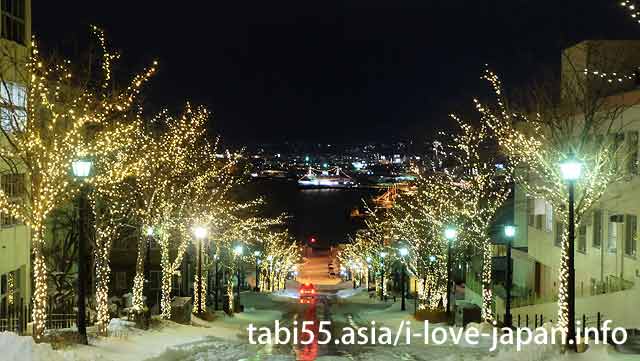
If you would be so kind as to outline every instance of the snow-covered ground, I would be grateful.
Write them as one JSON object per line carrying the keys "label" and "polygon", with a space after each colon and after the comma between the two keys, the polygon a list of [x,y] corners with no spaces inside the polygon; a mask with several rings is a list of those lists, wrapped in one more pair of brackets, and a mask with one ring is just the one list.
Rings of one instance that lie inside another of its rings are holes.
{"label": "snow-covered ground", "polygon": [[[497,352],[488,352],[490,343],[484,342],[477,346],[461,344],[426,345],[417,338],[407,345],[402,338],[397,346],[371,345],[335,348],[324,346],[304,348],[300,347],[280,347],[272,345],[249,345],[245,329],[250,322],[256,325],[272,325],[275,320],[287,317],[283,312],[292,301],[282,297],[246,292],[241,297],[246,312],[230,317],[218,312],[216,320],[209,322],[195,318],[192,325],[181,325],[168,321],[162,321],[158,327],[148,331],[132,329],[126,323],[114,322],[113,329],[119,331],[119,337],[92,338],[89,346],[77,345],[60,350],[54,350],[48,344],[35,344],[30,337],[22,337],[7,333],[0,333],[0,361],[214,361],[253,360],[311,360],[317,353],[319,361],[346,360],[381,360],[512,361],[630,361],[640,359],[637,355],[626,355],[618,353],[611,346],[594,346],[584,354],[561,354],[558,346],[526,346],[521,352],[512,347],[503,347]],[[367,327],[371,321],[376,321],[377,326],[387,326],[395,330],[402,321],[410,321],[417,327],[420,323],[411,319],[412,304],[407,304],[408,311],[400,311],[400,302],[386,304],[374,299],[370,299],[366,293],[351,289],[344,289],[334,305],[332,321]],[[473,325],[470,327],[487,327],[482,325]],[[448,327],[443,325],[432,325],[436,327]]]}

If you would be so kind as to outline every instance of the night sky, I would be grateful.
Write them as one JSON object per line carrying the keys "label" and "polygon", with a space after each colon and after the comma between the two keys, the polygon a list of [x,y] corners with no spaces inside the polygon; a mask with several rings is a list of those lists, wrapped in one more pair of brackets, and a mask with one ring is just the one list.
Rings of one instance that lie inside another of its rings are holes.
{"label": "night sky", "polygon": [[616,0],[549,1],[545,0],[445,0],[282,1],[156,1],[130,0],[84,1],[33,1],[33,31],[47,48],[70,53],[84,46],[91,22],[104,28],[111,43],[123,56],[120,72],[139,70],[154,59],[160,60],[160,71],[146,93],[150,107],[179,109],[186,100],[209,106],[215,115],[210,128],[233,144],[293,141],[338,142],[382,141],[392,139],[428,137],[449,123],[446,113],[468,111],[472,96],[486,94],[486,86],[478,79],[486,62],[501,75],[508,86],[519,87],[542,69],[558,67],[560,48],[588,38],[640,39],[640,28]]}

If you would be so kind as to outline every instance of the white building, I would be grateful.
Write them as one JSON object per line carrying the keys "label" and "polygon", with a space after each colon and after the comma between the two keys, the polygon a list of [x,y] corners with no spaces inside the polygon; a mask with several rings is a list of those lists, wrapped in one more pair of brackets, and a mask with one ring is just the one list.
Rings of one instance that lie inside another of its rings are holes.
{"label": "white building", "polygon": [[[10,101],[18,110],[25,105],[25,89],[23,85],[26,78],[24,72],[24,62],[27,58],[31,35],[31,0],[1,0],[0,5],[0,80],[0,95],[3,105]],[[31,257],[30,236],[28,227],[8,215],[0,213],[0,307],[4,307],[13,302],[17,303],[21,297],[27,305],[30,301],[31,291]],[[0,162],[0,185],[2,190],[18,203],[23,197],[25,184],[24,175],[9,171],[5,163]],[[6,130],[9,114],[5,108],[0,107],[0,125]],[[6,141],[6,138],[1,138],[0,141]]]}
{"label": "white building", "polygon": [[[586,214],[581,224],[576,225],[575,246],[575,263],[576,317],[580,319],[585,315],[589,322],[594,322],[598,312],[606,319],[611,319],[615,324],[630,326],[640,324],[640,313],[638,309],[640,274],[640,260],[638,256],[638,216],[640,212],[640,180],[638,162],[638,143],[640,128],[640,106],[634,105],[620,115],[621,131],[614,135],[616,142],[621,142],[630,155],[618,161],[624,179],[609,187],[603,197]],[[529,198],[517,184],[515,190],[515,222],[518,226],[518,233],[514,241],[513,262],[513,281],[517,289],[513,301],[512,312],[515,323],[519,314],[523,321],[527,314],[531,318],[542,315],[546,321],[557,319],[557,301],[560,260],[560,241],[563,230],[562,224],[556,221],[553,207],[543,199]],[[619,54],[621,63],[636,65],[628,68],[625,74],[632,74],[640,63],[640,41],[587,41],[565,50],[565,55],[579,69],[596,69],[598,65],[594,65],[590,59],[596,59],[595,49]],[[612,85],[610,94],[616,94],[608,100],[629,104],[640,104],[640,90],[636,79],[627,78],[618,85]],[[501,318],[504,313],[504,300],[498,297],[496,301],[496,311]],[[568,73],[563,69],[563,77]],[[576,83],[585,79],[575,79]],[[563,67],[568,65],[563,60]]]}

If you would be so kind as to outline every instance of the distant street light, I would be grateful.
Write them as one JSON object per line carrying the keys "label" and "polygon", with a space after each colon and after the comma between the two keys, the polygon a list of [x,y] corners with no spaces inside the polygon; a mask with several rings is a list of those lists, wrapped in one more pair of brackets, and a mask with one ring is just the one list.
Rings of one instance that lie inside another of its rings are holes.
{"label": "distant street light", "polygon": [[242,245],[236,245],[233,250],[233,252],[237,259],[237,293],[236,300],[235,304],[238,311],[240,310],[240,295],[241,273],[240,267],[241,263],[241,256],[243,255],[244,249]]}
{"label": "distant street light", "polygon": [[259,276],[260,274],[259,269],[260,261],[259,256],[260,258],[261,253],[259,250],[255,250],[257,251],[254,251],[255,263],[256,270],[255,271],[255,288],[256,292],[259,292],[260,291],[259,284]]}
{"label": "distant street light", "polygon": [[146,230],[146,249],[145,264],[144,268],[145,272],[145,281],[144,292],[146,296],[147,309],[151,310],[151,283],[150,285],[151,279],[151,264],[150,266],[151,258],[151,254],[150,256],[152,239],[154,234],[154,230],[152,226],[148,226]]}
{"label": "distant street light", "polygon": [[367,292],[369,288],[369,284],[371,283],[371,267],[372,257],[368,256],[366,257],[367,269]]}
{"label": "distant street light", "polygon": [[[444,234],[447,241],[448,252],[447,261],[447,299],[446,314],[450,319],[451,313],[451,300],[452,278],[452,274],[451,276],[452,268],[452,242],[456,239],[458,231],[453,227],[446,227]],[[454,300],[455,298],[455,290],[454,292]]]}
{"label": "distant street light", "polygon": [[504,232],[505,238],[507,242],[507,254],[506,285],[505,289],[506,293],[506,301],[505,310],[506,308],[504,323],[506,327],[512,327],[511,302],[512,276],[511,262],[512,256],[512,243],[516,233],[516,227],[512,225],[506,225],[504,228]]}
{"label": "distant street light", "polygon": [[80,343],[87,345],[88,343],[86,328],[86,285],[87,281],[86,262],[87,258],[86,251],[88,231],[88,198],[89,186],[84,181],[90,174],[93,164],[91,160],[74,160],[72,164],[73,175],[81,181],[80,190],[78,198],[78,228],[79,232],[78,237],[78,266],[77,289],[78,294],[77,313],[77,326],[80,337]]}
{"label": "distant street light", "polygon": [[268,255],[267,258],[266,258],[269,263],[269,271],[267,281],[267,286],[269,293],[272,289],[272,275],[273,261],[273,257],[272,255]]}
{"label": "distant street light", "polygon": [[214,295],[214,310],[218,310],[218,304],[219,282],[219,260],[218,262],[219,257],[217,253],[213,255],[214,263],[215,261],[214,268],[214,286],[215,290]]}
{"label": "distant street light", "polygon": [[384,260],[388,253],[384,252],[380,252],[379,255],[381,259],[381,287],[380,300],[382,301],[384,300],[385,280],[385,267]]}
{"label": "distant street light", "polygon": [[403,247],[399,249],[399,253],[401,257],[402,260],[401,265],[402,263],[401,278],[401,311],[405,311],[406,309],[405,293],[406,281],[405,276],[406,278],[406,262],[405,257],[409,254],[409,250],[405,247]]}
{"label": "distant street light", "polygon": [[568,329],[568,333],[567,337],[568,347],[574,350],[577,348],[576,341],[575,312],[575,217],[575,198],[574,194],[575,190],[575,183],[581,177],[582,164],[571,155],[565,161],[560,164],[560,168],[562,177],[568,184],[569,197],[568,242],[568,273],[567,277]]}
{"label": "distant street light", "polygon": [[203,313],[202,304],[203,303],[202,296],[202,245],[207,235],[207,229],[201,226],[199,226],[194,228],[194,235],[198,242],[198,269],[197,298],[195,297],[193,298],[198,300],[197,310],[199,315]]}

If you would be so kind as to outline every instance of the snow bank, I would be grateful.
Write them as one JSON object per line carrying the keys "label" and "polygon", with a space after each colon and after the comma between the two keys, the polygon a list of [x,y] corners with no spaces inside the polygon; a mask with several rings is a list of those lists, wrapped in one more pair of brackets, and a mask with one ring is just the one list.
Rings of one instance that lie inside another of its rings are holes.
{"label": "snow bank", "polygon": [[20,336],[14,333],[8,332],[0,332],[0,350],[1,354],[0,358],[4,361],[64,361],[60,354],[52,349],[51,345],[47,344],[36,344],[30,336]]}
{"label": "snow bank", "polygon": [[127,336],[131,329],[135,327],[135,322],[128,321],[116,318],[112,318],[107,328],[109,336],[122,337]]}
{"label": "snow bank", "polygon": [[336,292],[336,296],[339,298],[348,298],[360,293],[364,291],[366,289],[362,288],[351,288],[347,289],[342,289]]}
{"label": "snow bank", "polygon": [[284,289],[276,291],[271,293],[272,296],[277,297],[292,298],[296,299],[299,298],[299,293],[297,289],[292,289],[286,288],[288,289]]}

